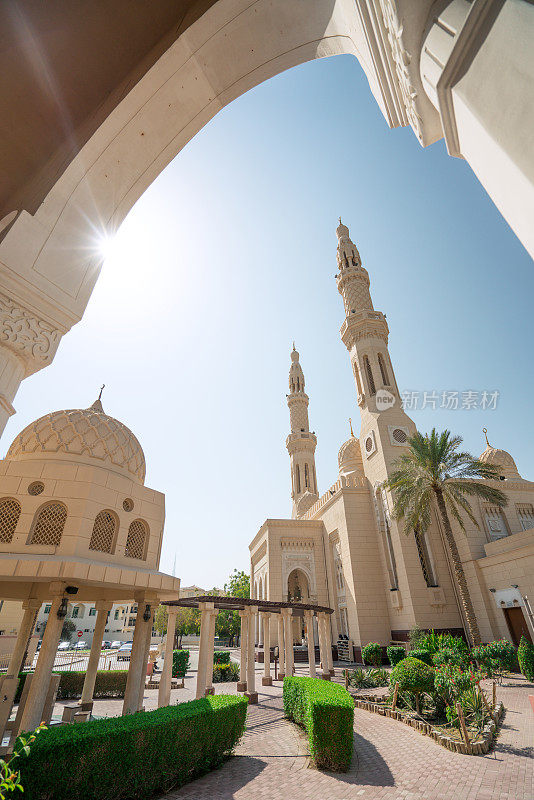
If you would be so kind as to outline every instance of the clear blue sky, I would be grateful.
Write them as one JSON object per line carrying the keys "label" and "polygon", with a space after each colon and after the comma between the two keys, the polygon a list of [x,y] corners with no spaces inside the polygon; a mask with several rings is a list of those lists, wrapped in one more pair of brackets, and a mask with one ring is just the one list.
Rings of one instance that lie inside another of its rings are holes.
{"label": "clear blue sky", "polygon": [[234,567],[249,570],[248,544],[265,518],[290,515],[289,461],[284,445],[289,423],[285,397],[293,338],[300,352],[310,398],[310,425],[318,434],[317,475],[321,493],[337,479],[337,449],[348,436],[348,416],[359,426],[359,414],[347,353],[338,336],[344,309],[334,281],[337,219],[341,214],[369,272],[375,308],[386,312],[390,329],[390,352],[401,391],[498,390],[501,396],[496,410],[409,411],[421,430],[448,427],[464,436],[467,448],[477,455],[484,449],[482,427],[487,426],[491,443],[511,451],[523,476],[534,478],[531,332],[534,273],[530,259],[465,162],[448,157],[442,141],[423,151],[409,128],[389,131],[355,58],[342,56],[298,67],[253,90],[222,111],[176,158],[140,199],[120,229],[82,322],[64,338],[53,365],[25,381],[15,401],[18,413],[9,421],[2,452],[23,426],[50,410],[90,406],[102,382],[106,384],[103,400],[106,411],[129,425],[141,441],[147,459],[147,484],[166,493],[167,515],[161,569],[171,571],[175,553],[182,584],[221,585]]}

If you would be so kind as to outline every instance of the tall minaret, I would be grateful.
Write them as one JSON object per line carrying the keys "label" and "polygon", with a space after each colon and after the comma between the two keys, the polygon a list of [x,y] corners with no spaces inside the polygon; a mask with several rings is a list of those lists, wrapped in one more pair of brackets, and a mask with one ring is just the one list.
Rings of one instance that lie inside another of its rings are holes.
{"label": "tall minaret", "polygon": [[364,469],[373,486],[387,479],[391,463],[400,456],[405,440],[415,432],[415,425],[402,409],[400,396],[388,349],[388,327],[384,314],[374,310],[369,289],[370,283],[367,271],[363,268],[358,250],[350,239],[349,230],[341,221],[337,229],[337,285],[344,302],[345,319],[341,327],[341,338],[348,350],[357,389],[357,398],[361,416],[361,428],[360,439]]}
{"label": "tall minaret", "polygon": [[293,343],[293,349],[291,353],[291,365],[289,373],[289,393],[286,398],[290,412],[290,420],[291,432],[286,440],[286,446],[290,456],[293,508],[292,517],[296,518],[303,515],[313,504],[318,498],[315,462],[315,451],[317,440],[315,433],[309,431],[308,410],[309,399],[305,391],[304,375],[299,360],[299,355]]}

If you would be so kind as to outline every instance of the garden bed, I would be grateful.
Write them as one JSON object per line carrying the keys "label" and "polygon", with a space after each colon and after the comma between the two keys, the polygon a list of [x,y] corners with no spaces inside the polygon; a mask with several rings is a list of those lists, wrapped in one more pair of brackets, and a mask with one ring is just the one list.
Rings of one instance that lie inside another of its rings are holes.
{"label": "garden bed", "polygon": [[390,703],[386,702],[384,696],[374,696],[370,695],[362,696],[352,695],[355,707],[385,716],[402,722],[430,737],[440,745],[452,751],[470,755],[480,755],[488,752],[493,742],[498,726],[502,720],[505,710],[502,702],[497,705],[494,711],[495,720],[490,720],[484,727],[479,735],[468,743],[462,740],[460,732],[457,728],[444,728],[438,724],[433,724],[417,716],[412,712],[402,709],[393,710]]}

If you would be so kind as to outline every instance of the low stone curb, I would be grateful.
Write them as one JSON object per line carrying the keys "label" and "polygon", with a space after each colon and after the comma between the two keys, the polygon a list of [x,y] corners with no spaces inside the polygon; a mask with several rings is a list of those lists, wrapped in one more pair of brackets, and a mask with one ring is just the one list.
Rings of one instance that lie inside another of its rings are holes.
{"label": "low stone curb", "polygon": [[428,736],[442,746],[454,752],[471,755],[480,755],[488,752],[493,742],[497,728],[504,715],[505,709],[502,702],[498,704],[495,710],[495,720],[490,720],[484,727],[482,741],[468,744],[441,733],[435,729],[429,723],[406,716],[402,712],[393,710],[377,704],[378,697],[370,696],[363,699],[353,698],[355,707],[393,719],[400,721]]}

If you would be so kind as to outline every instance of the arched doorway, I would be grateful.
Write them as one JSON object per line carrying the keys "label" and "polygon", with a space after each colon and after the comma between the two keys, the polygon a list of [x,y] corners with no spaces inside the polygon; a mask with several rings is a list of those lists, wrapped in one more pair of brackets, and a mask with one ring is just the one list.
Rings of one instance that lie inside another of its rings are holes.
{"label": "arched doorway", "polygon": [[[295,602],[310,603],[310,584],[307,576],[302,569],[296,568],[289,574],[287,582],[287,595],[285,599],[289,602]],[[304,615],[300,616],[295,611],[292,623],[294,644],[300,645],[305,640],[306,632]]]}

